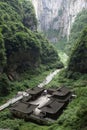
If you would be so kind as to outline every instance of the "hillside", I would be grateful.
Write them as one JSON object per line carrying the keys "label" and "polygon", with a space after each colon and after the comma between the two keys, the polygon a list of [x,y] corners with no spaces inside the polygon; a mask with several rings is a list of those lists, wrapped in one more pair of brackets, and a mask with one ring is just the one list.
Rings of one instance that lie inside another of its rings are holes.
{"label": "hillside", "polygon": [[[0,92],[1,96],[6,95],[12,90],[11,81],[21,81],[25,79],[27,80],[28,79],[34,75],[37,75],[43,72],[44,71],[55,68],[59,68],[63,67],[63,65],[59,58],[58,53],[55,49],[43,35],[37,32],[37,21],[32,3],[30,1],[22,0],[11,0],[13,1],[5,0],[1,0],[0,3]],[[12,89],[16,89],[15,87]],[[4,88],[4,92],[3,90]]]}
{"label": "hillside", "polygon": [[87,10],[85,9],[84,9],[79,13],[78,14],[76,18],[75,17],[75,22],[73,24],[71,28],[69,39],[69,41],[68,41],[66,46],[66,50],[70,52],[69,49],[70,51],[73,47],[76,41],[77,39],[78,41],[78,38],[81,34],[84,29],[85,29],[87,25],[86,20],[87,22]]}
{"label": "hillside", "polygon": [[74,47],[71,55],[70,58],[68,65],[68,69],[69,71],[83,73],[81,74],[87,73],[87,28],[85,29],[84,30],[81,35],[79,39],[77,41],[76,45]]}
{"label": "hillside", "polygon": [[[49,67],[53,67],[54,61],[55,63],[54,67],[59,67],[62,65],[59,60],[59,58],[56,51],[51,45],[46,38],[44,38],[39,34],[34,32],[37,28],[37,19],[36,21],[34,10],[32,5],[31,2],[21,1],[15,0],[17,1],[5,1],[5,2],[2,0],[2,2],[0,2],[0,16],[1,14],[0,21],[0,35],[1,45],[2,47],[0,51],[1,52],[2,67],[1,65],[0,70],[5,72],[8,73],[12,73],[12,76],[13,74],[15,79],[16,77],[15,72],[18,73],[25,71],[29,69],[33,69],[38,67],[42,64],[46,65],[45,62],[46,58],[50,59],[48,60],[47,60]],[[49,52],[44,54],[44,52],[42,52],[47,50]],[[3,49],[3,53],[2,51]],[[52,58],[53,57],[55,58]]]}
{"label": "hillside", "polygon": [[74,94],[75,94],[75,98],[72,101],[68,106],[67,108],[59,118],[56,123],[49,127],[49,130],[83,130],[87,130],[87,114],[86,116],[87,108],[87,101],[86,103],[87,97],[87,69],[86,65],[87,59],[87,27],[86,27],[79,36],[79,38],[75,41],[74,46],[74,47],[69,58],[68,65],[67,63],[67,68],[62,70],[54,79],[50,84],[46,86],[47,88],[51,87],[66,86],[71,89]]}
{"label": "hillside", "polygon": [[[70,102],[66,108],[56,121],[52,123],[48,122],[44,125],[38,124],[31,121],[26,121],[22,119],[15,118],[11,113],[8,108],[0,112],[0,129],[17,130],[87,130],[87,10],[86,12],[87,4],[87,0],[56,0],[13,0],[1,0],[0,3],[0,105],[5,103],[11,99],[16,97],[18,92],[37,87],[37,85],[41,83],[46,83],[43,81],[47,81],[48,74],[54,79],[51,82],[45,86],[46,90],[60,87],[64,87],[64,86],[72,91],[74,97]],[[55,48],[42,33],[38,31],[39,29],[44,30],[45,34],[53,41],[57,43]],[[50,74],[56,69],[62,69],[60,70],[55,70],[59,72],[54,77]],[[35,10],[32,4],[33,1],[35,8]],[[38,19],[40,23],[38,27]],[[63,53],[65,49],[66,53]],[[60,56],[62,61],[60,61]]]}

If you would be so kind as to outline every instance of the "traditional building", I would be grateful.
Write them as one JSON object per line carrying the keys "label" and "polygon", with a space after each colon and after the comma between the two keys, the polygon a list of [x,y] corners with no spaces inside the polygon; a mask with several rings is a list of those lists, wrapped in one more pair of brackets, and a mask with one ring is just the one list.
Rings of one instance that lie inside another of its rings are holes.
{"label": "traditional building", "polygon": [[72,96],[72,95],[71,91],[67,88],[66,87],[62,87],[57,89],[50,89],[44,90],[43,88],[39,88],[37,87],[27,91],[29,95],[28,97],[24,97],[23,99],[12,105],[10,109],[13,115],[14,115],[19,118],[23,118],[24,119],[37,121],[41,122],[48,121],[54,121],[61,115],[63,111],[66,107],[70,100]]}

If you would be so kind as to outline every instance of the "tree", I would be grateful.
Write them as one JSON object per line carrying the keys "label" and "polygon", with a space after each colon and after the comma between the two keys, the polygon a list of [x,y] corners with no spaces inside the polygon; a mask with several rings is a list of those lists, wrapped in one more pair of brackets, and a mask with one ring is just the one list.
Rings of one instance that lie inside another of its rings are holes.
{"label": "tree", "polygon": [[7,74],[2,74],[0,77],[0,96],[6,96],[9,92],[9,81],[6,75]]}
{"label": "tree", "polygon": [[2,72],[4,67],[5,67],[6,63],[6,58],[5,49],[3,37],[1,33],[0,34],[0,72]]}

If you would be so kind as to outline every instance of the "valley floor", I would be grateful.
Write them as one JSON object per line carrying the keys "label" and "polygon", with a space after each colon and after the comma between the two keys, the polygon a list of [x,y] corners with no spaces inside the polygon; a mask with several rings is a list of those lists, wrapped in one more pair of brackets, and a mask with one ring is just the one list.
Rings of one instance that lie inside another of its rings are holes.
{"label": "valley floor", "polygon": [[[11,130],[87,130],[87,96],[87,75],[78,75],[78,78],[76,79],[72,79],[66,78],[64,77],[65,69],[63,69],[57,74],[49,84],[45,86],[46,88],[53,87],[58,88],[56,87],[67,86],[69,88],[77,95],[75,99],[69,104],[67,108],[55,123],[51,124],[47,126],[46,126],[35,124],[31,122],[25,122],[24,120],[13,118],[11,114],[8,109],[4,110],[5,111],[0,112],[0,128],[9,128]],[[44,72],[42,75],[36,76],[31,79],[23,81],[23,83],[16,82],[15,85],[20,87],[18,88],[20,89],[21,87],[23,91],[24,90],[23,86],[30,86],[31,88],[35,86],[36,84],[36,86],[42,82],[46,76],[47,75],[51,72],[49,70],[48,72]],[[3,101],[3,102],[13,96],[13,94],[12,94]]]}

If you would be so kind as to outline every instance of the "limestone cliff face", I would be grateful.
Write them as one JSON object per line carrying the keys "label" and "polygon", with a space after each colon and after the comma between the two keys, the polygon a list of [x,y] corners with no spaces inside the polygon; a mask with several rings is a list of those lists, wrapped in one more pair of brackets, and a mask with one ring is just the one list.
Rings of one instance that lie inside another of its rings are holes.
{"label": "limestone cliff face", "polygon": [[56,19],[54,18],[58,16],[58,10],[61,8],[62,0],[32,0],[33,3],[36,11],[36,15],[38,19],[39,23],[39,29],[44,30],[48,30],[50,27],[53,20],[54,19]]}
{"label": "limestone cliff face", "polygon": [[52,38],[52,35],[50,36],[49,37],[50,40],[55,42],[57,40],[58,42],[58,38],[57,35],[59,35],[62,37],[60,38],[67,36],[67,40],[69,38],[70,30],[72,25],[75,20],[75,18],[80,11],[82,11],[82,9],[87,8],[87,0],[32,0],[32,2],[35,8],[36,14],[38,21],[38,29],[42,31],[48,32],[52,31],[56,32],[54,36]]}

